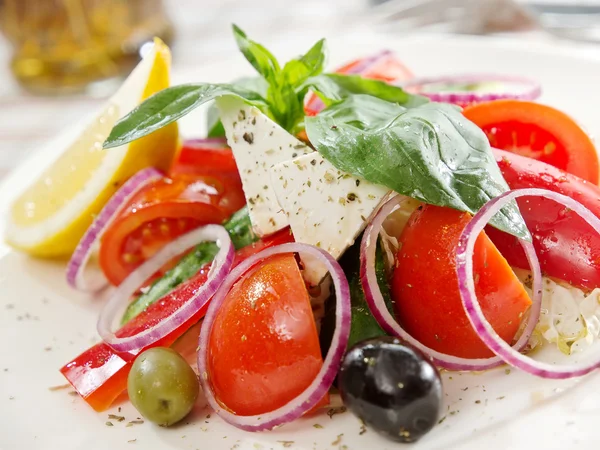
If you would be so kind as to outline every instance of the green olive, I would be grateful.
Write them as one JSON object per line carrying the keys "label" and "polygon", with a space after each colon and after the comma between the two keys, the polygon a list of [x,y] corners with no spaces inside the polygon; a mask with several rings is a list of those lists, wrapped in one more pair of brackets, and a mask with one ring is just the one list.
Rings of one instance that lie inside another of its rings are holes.
{"label": "green olive", "polygon": [[128,376],[128,392],[130,400],[137,410],[148,420],[162,426],[169,426],[183,419],[191,410],[195,403],[199,393],[199,384],[197,376],[188,363],[174,350],[167,348],[152,348],[141,353],[136,359]]}

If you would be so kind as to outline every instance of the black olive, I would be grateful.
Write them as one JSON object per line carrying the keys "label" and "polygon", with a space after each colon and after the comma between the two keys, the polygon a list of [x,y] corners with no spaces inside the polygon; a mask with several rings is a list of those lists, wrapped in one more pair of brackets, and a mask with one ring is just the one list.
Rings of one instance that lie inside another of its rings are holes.
{"label": "black olive", "polygon": [[396,441],[405,442],[414,442],[423,436],[437,423],[442,407],[442,385],[439,373],[427,357],[419,350],[392,337],[381,337],[360,342],[351,348],[345,356],[338,377],[339,389],[345,405],[367,425],[384,435]]}

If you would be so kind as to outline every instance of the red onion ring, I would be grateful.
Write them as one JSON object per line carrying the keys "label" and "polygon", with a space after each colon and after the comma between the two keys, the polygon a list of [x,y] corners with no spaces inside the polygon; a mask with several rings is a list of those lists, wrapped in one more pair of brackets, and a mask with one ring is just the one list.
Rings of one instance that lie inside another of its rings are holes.
{"label": "red onion ring", "polygon": [[[335,379],[347,346],[350,330],[351,310],[349,286],[343,270],[335,259],[322,249],[307,244],[295,243],[288,243],[266,249],[244,261],[229,274],[216,293],[209,307],[202,326],[199,340],[198,365],[202,387],[209,404],[222,419],[238,428],[248,431],[265,431],[294,420],[313,408],[325,395]],[[216,316],[229,291],[242,275],[259,262],[271,256],[283,253],[294,253],[307,254],[323,262],[331,274],[335,288],[336,298],[336,318],[335,329],[330,348],[327,354],[322,367],[315,379],[300,395],[283,406],[269,413],[251,416],[239,416],[225,409],[216,399],[210,383],[207,367],[208,339]]]}
{"label": "red onion ring", "polygon": [[[118,287],[102,311],[98,320],[97,329],[104,342],[118,352],[126,352],[144,348],[161,339],[173,331],[192,316],[210,300],[231,269],[234,256],[234,247],[227,231],[221,225],[205,225],[179,237],[164,247],[150,259],[146,261],[127,277]],[[182,306],[156,325],[130,337],[117,337],[111,329],[112,325],[127,304],[131,296],[145,281],[168,261],[192,247],[204,241],[214,241],[220,247],[209,272],[207,281]]]}
{"label": "red onion ring", "polygon": [[432,101],[456,104],[462,105],[504,99],[527,100],[536,100],[541,94],[541,88],[540,84],[532,80],[526,78],[510,76],[482,74],[484,75],[463,75],[442,77],[422,78],[414,79],[401,85],[403,89],[418,88],[428,84],[471,84],[496,81],[500,82],[526,85],[528,87],[524,91],[519,93],[467,92],[424,92],[420,89],[416,89],[418,94],[427,97]]}
{"label": "red onion ring", "polygon": [[113,195],[96,217],[79,242],[67,265],[66,272],[66,278],[69,285],[78,290],[88,292],[97,292],[109,283],[99,270],[91,279],[85,279],[85,269],[94,250],[97,242],[122,208],[141,188],[153,181],[164,176],[161,172],[153,168],[146,168],[139,171],[123,184],[119,190]]}
{"label": "red onion ring", "polygon": [[[407,197],[395,196],[384,205],[365,230],[361,244],[360,277],[366,300],[374,317],[382,328],[387,332],[400,338],[418,348],[430,357],[437,366],[450,370],[475,371],[487,370],[505,364],[499,356],[488,358],[470,359],[453,356],[436,351],[419,342],[401,327],[388,310],[378,285],[375,270],[376,245],[384,220],[405,201]],[[522,350],[526,345],[539,319],[542,297],[542,283],[540,266],[532,244],[525,241],[520,241],[526,253],[533,275],[533,295],[528,322],[522,334],[513,347],[516,352]]]}
{"label": "red onion ring", "polygon": [[480,338],[494,353],[507,363],[526,372],[543,378],[562,379],[582,376],[600,367],[600,353],[588,363],[557,365],[536,361],[512,348],[501,339],[493,329],[483,314],[474,290],[473,268],[472,257],[476,238],[494,215],[510,202],[518,198],[528,196],[539,196],[553,200],[574,211],[600,234],[600,219],[579,202],[562,194],[542,189],[530,188],[508,191],[493,199],[483,206],[464,229],[459,241],[456,259],[457,264],[456,269],[459,280],[459,288],[464,308],[471,323]]}

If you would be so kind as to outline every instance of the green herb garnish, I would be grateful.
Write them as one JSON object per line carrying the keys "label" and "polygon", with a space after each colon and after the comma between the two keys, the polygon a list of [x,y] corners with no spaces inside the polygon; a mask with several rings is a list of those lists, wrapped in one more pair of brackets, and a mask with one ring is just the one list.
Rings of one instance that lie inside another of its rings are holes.
{"label": "green herb garnish", "polygon": [[[381,81],[367,80],[355,75],[322,74],[325,62],[325,40],[320,40],[309,49],[306,54],[291,60],[281,66],[275,57],[262,45],[252,40],[238,27],[233,24],[233,32],[240,51],[258,73],[258,77],[245,78],[231,84],[193,83],[170,87],[153,95],[120,120],[113,129],[104,144],[104,149],[120,146],[145,136],[179,119],[198,107],[223,95],[234,95],[257,107],[285,129],[293,133],[301,130],[304,117],[304,100],[309,91],[313,90],[328,104],[332,104],[350,95],[360,93],[376,96],[403,104],[417,104],[428,100],[405,93],[400,87],[389,85]],[[224,131],[214,108],[210,108],[208,116],[209,137],[224,136]]]}
{"label": "green herb garnish", "polygon": [[[463,117],[458,108],[448,104],[438,103],[428,103],[409,109],[371,96],[353,95],[331,106],[315,116],[306,118],[306,130],[311,143],[324,157],[340,170],[387,187],[399,193],[434,205],[450,207],[462,211],[475,213],[488,201],[509,189],[495,161],[487,138],[481,129]],[[521,238],[531,239],[515,201],[493,217],[490,223],[500,229]]]}
{"label": "green herb garnish", "polygon": [[[269,50],[251,39],[235,24],[233,31],[239,50],[259,75],[230,84],[195,83],[170,87],[152,96],[119,121],[104,144],[105,148],[120,146],[147,135],[177,120],[198,107],[219,97],[229,95],[235,96],[256,107],[284,128],[294,134],[305,126],[311,143],[324,157],[340,170],[433,205],[444,206],[474,214],[489,200],[509,189],[495,161],[485,134],[475,125],[463,117],[458,108],[448,104],[429,103],[427,99],[407,93],[397,86],[355,75],[323,73],[325,62],[325,40],[318,41],[304,54],[281,65]],[[512,202],[492,218],[490,224],[499,229],[529,241],[530,236],[516,204]],[[315,117],[304,117],[304,102],[306,95],[312,90],[328,107]],[[216,137],[225,133],[214,108],[209,111],[209,134]],[[244,139],[250,142],[253,138],[249,133]]]}

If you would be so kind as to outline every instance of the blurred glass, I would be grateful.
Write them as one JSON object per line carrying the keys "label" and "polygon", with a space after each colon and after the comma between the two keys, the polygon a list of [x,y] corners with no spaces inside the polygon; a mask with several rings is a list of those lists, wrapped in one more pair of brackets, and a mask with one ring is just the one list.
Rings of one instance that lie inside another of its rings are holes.
{"label": "blurred glass", "polygon": [[482,34],[506,32],[527,31],[535,27],[536,23],[532,14],[513,0],[370,0],[374,19],[383,25],[385,31],[402,32],[412,31],[417,28],[421,31],[469,34]]}
{"label": "blurred glass", "polygon": [[596,0],[518,0],[523,4],[529,8],[537,18],[541,26],[547,31],[559,37],[596,43],[600,42],[600,1]]}
{"label": "blurred glass", "polygon": [[105,85],[130,71],[138,60],[140,47],[156,35],[168,43],[172,37],[172,26],[164,11],[162,0],[0,0],[0,28],[12,44],[14,50],[11,66],[13,74],[26,89],[36,93],[53,94],[78,92],[99,84]]}

